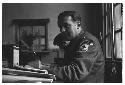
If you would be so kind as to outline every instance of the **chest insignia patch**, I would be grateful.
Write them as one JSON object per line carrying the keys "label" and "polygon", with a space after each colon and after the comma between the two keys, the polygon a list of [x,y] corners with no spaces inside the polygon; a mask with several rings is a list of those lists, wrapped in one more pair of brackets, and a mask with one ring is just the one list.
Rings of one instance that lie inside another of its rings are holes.
{"label": "chest insignia patch", "polygon": [[80,51],[87,52],[89,48],[89,47],[93,45],[93,42],[83,42],[80,46]]}

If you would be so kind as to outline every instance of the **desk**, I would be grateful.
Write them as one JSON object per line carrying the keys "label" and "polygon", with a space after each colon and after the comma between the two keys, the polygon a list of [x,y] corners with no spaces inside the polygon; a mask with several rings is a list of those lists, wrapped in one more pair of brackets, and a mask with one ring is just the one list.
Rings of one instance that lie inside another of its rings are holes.
{"label": "desk", "polygon": [[[36,64],[37,62],[36,68],[40,68],[39,67],[41,64],[41,60],[45,58],[50,54],[48,53],[52,53],[52,51],[44,51],[38,52],[37,50],[37,52],[25,50],[20,50],[20,57],[19,55],[20,59],[19,57],[20,62],[19,65],[27,65],[29,63],[37,61]],[[35,65],[35,64],[34,63],[34,65]]]}
{"label": "desk", "polygon": [[41,82],[44,83],[42,82],[48,83],[52,83],[54,79],[53,80],[54,76],[54,75],[49,74],[44,71],[38,71],[40,72],[37,71],[33,72],[33,70],[29,70],[31,71],[27,70],[23,71],[25,70],[19,70],[7,68],[2,68],[2,82],[5,83],[31,83],[35,82],[33,83],[37,82]]}
{"label": "desk", "polygon": [[2,82],[5,83],[39,83],[37,82],[46,83],[52,83],[53,81],[53,79],[41,78],[33,77],[23,76],[19,75],[21,76],[17,75],[19,76],[15,75],[2,75]]}

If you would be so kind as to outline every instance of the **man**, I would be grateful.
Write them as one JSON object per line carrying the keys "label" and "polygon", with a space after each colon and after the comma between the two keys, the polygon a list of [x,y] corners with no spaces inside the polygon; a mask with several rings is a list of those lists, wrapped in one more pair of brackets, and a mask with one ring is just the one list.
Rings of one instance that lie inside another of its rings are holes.
{"label": "man", "polygon": [[55,45],[61,46],[61,44],[62,42],[67,41],[69,42],[65,44],[61,47],[65,49],[64,62],[62,65],[41,65],[41,69],[46,69],[50,72],[54,74],[57,78],[58,79],[62,80],[65,82],[79,82],[89,83],[104,82],[104,57],[102,52],[101,47],[97,39],[93,35],[86,31],[85,30],[85,29],[81,27],[81,17],[74,11],[63,11],[58,17],[58,24],[61,33],[57,36],[54,42]]}

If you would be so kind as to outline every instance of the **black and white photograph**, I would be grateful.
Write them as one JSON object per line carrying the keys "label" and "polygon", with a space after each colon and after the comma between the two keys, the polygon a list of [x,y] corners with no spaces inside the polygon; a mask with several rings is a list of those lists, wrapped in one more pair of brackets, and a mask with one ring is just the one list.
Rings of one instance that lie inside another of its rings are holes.
{"label": "black and white photograph", "polygon": [[3,1],[2,6],[2,61],[2,83],[123,83],[123,77],[122,73],[123,69],[123,22],[123,3],[4,3]]}

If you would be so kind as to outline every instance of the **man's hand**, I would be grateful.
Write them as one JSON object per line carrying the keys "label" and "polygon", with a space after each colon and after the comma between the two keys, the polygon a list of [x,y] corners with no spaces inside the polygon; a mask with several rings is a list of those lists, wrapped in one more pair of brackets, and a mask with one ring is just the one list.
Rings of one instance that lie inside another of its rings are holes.
{"label": "man's hand", "polygon": [[61,32],[63,33],[59,33],[54,39],[54,40],[53,44],[58,46],[62,49],[64,49],[68,46],[70,42],[70,37],[69,39],[66,33],[67,32]]}
{"label": "man's hand", "polygon": [[25,65],[24,68],[29,69],[35,69],[35,68],[29,65]]}
{"label": "man's hand", "polygon": [[60,41],[59,47],[62,49],[64,49],[69,45],[70,41],[62,41],[61,43]]}
{"label": "man's hand", "polygon": [[41,70],[46,70],[50,69],[50,64],[44,65],[46,64],[41,64],[40,67]]}

